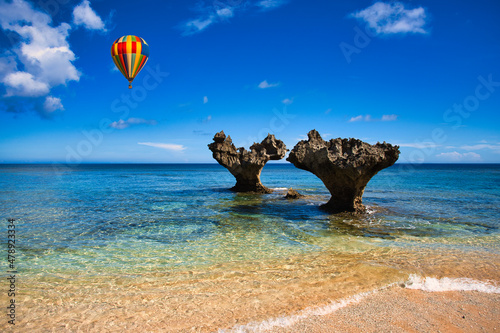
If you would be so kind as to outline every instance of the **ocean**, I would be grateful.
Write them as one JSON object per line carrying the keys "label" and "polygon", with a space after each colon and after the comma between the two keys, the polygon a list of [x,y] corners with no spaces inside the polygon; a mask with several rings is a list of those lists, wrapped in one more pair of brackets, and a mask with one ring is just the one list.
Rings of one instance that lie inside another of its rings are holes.
{"label": "ocean", "polygon": [[[275,191],[265,195],[234,193],[228,190],[236,182],[227,170],[217,164],[104,164],[52,165],[48,164],[0,165],[0,211],[2,240],[2,281],[9,277],[7,234],[9,219],[15,224],[16,327],[22,331],[81,330],[112,331],[142,329],[154,331],[259,331],[270,325],[287,325],[287,318],[306,309],[323,309],[336,302],[394,284],[405,284],[409,287],[431,288],[423,279],[436,279],[433,288],[440,288],[440,281],[449,281],[443,285],[489,292],[500,292],[500,164],[397,164],[378,173],[368,184],[362,199],[369,212],[361,217],[348,214],[329,215],[319,209],[319,205],[329,200],[329,193],[320,180],[310,173],[282,163],[267,163],[261,175],[262,183]],[[287,188],[296,189],[306,197],[296,200],[283,199]],[[0,304],[7,304],[11,298],[2,292]],[[9,327],[6,320],[0,323],[0,329]]]}

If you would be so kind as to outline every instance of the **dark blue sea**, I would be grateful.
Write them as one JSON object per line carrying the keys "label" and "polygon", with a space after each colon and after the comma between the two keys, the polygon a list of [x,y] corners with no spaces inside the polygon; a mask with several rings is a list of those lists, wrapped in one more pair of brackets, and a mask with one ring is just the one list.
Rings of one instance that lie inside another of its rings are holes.
{"label": "dark blue sea", "polygon": [[[308,297],[310,292],[321,293],[306,286],[316,278],[325,283],[341,277],[348,292],[327,296],[332,299],[403,279],[413,273],[459,277],[468,276],[467,270],[454,270],[460,261],[474,273],[479,258],[498,258],[500,251],[500,164],[397,164],[378,173],[369,183],[362,199],[369,213],[358,217],[347,214],[330,215],[320,210],[319,205],[329,200],[329,193],[320,180],[312,174],[283,163],[267,163],[261,175],[262,183],[275,191],[265,195],[234,193],[228,190],[236,182],[227,170],[217,164],[152,164],[0,165],[0,216],[2,220],[3,252],[7,251],[6,239],[8,219],[16,219],[16,268],[22,282],[19,293],[25,304],[25,328],[29,328],[29,320],[50,330],[54,322],[45,317],[51,306],[60,305],[61,313],[76,315],[76,304],[87,304],[81,290],[86,290],[102,302],[120,302],[134,290],[148,301],[154,302],[153,294],[162,295],[164,315],[170,318],[189,318],[189,312],[178,313],[170,308],[189,308],[189,304],[199,304],[199,313],[192,309],[191,319],[203,322],[203,303],[224,309],[241,306],[244,313],[253,313],[235,300],[244,299],[247,305],[257,299],[268,307],[264,312],[277,317],[281,312],[258,297],[274,290],[285,298],[287,293]],[[293,291],[284,281],[285,290],[268,282],[270,271],[274,272],[277,282],[287,278],[300,280]],[[292,188],[307,196],[297,200],[283,199],[287,188]],[[485,259],[483,275],[472,277],[495,279],[495,274]],[[235,295],[212,303],[212,299],[225,295],[221,288],[233,288]],[[220,320],[218,328],[229,327],[237,322]],[[373,271],[369,283],[359,276]],[[88,329],[81,320],[70,327]],[[443,270],[436,268],[436,260],[442,263]],[[197,298],[202,294],[208,297],[203,301]],[[476,263],[465,261],[468,255]],[[169,302],[165,297],[179,297]]]}

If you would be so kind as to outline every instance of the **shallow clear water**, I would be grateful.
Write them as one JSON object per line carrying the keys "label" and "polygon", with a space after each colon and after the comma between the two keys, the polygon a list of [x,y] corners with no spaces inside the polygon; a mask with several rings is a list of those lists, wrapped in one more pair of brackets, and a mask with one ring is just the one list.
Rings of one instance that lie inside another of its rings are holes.
{"label": "shallow clear water", "polygon": [[[150,310],[171,321],[205,323],[211,318],[213,327],[227,327],[242,320],[260,320],[268,315],[295,311],[307,306],[393,282],[410,273],[426,272],[441,276],[477,276],[500,281],[497,268],[500,251],[500,165],[396,165],[378,173],[367,186],[363,199],[370,213],[357,217],[347,214],[329,215],[318,207],[330,198],[322,182],[313,175],[287,164],[270,164],[264,168],[261,178],[264,185],[275,189],[274,193],[263,195],[233,193],[227,190],[234,185],[234,178],[218,164],[194,165],[82,165],[74,166],[30,165],[0,165],[0,217],[5,231],[8,217],[16,219],[17,258],[16,265],[23,282],[26,328],[53,327],[55,319],[42,313],[53,311],[53,304],[60,304],[61,321],[91,313],[97,301],[122,310],[122,303],[133,302],[125,308],[132,313],[140,312],[143,299],[150,299]],[[285,189],[291,187],[306,195],[304,199],[292,201],[284,199]],[[128,322],[124,313],[116,322]],[[89,329],[82,318],[80,329]]]}
{"label": "shallow clear water", "polygon": [[[382,171],[372,179],[365,192],[364,202],[372,213],[359,218],[348,216],[331,216],[319,210],[318,206],[329,199],[328,191],[314,175],[285,164],[269,164],[263,169],[262,181],[267,187],[279,189],[269,195],[236,194],[226,190],[234,184],[232,176],[218,164],[187,165],[83,165],[68,167],[45,165],[0,165],[0,188],[1,218],[17,218],[19,244],[22,256],[19,264],[24,271],[36,274],[79,269],[89,272],[134,270],[137,266],[142,272],[184,266],[192,266],[240,260],[281,257],[328,248],[345,246],[340,236],[356,236],[360,242],[378,238],[387,241],[410,240],[418,241],[426,238],[471,239],[499,235],[500,197],[500,165],[397,165]],[[283,189],[290,187],[308,196],[304,199],[293,201],[283,199]]]}

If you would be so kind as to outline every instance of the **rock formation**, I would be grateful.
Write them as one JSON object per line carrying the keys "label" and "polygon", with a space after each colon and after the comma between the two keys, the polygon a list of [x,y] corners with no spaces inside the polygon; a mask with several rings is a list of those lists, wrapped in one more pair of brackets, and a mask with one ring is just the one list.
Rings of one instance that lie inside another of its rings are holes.
{"label": "rock formation", "polygon": [[298,168],[311,172],[321,179],[331,194],[331,199],[321,207],[330,213],[349,212],[361,213],[366,210],[362,203],[362,197],[365,188],[370,179],[381,170],[394,164],[399,156],[399,147],[384,142],[371,145],[356,139],[343,139],[339,138],[328,141],[324,141],[316,130],[308,132],[308,140],[302,140],[293,148],[287,160],[292,163]]}
{"label": "rock formation", "polygon": [[229,170],[236,179],[236,184],[231,190],[238,192],[246,192],[271,193],[271,190],[262,185],[260,178],[261,172],[266,163],[270,160],[278,160],[283,158],[287,151],[285,144],[280,140],[276,140],[274,136],[270,134],[260,143],[254,143],[250,148],[249,152],[242,147],[237,150],[230,137],[225,135],[222,130],[213,137],[214,142],[208,145],[213,154],[213,158],[220,164]]}
{"label": "rock formation", "polygon": [[297,191],[291,188],[289,190],[288,188],[287,194],[285,196],[286,199],[298,199],[303,197],[305,196],[301,194]]}

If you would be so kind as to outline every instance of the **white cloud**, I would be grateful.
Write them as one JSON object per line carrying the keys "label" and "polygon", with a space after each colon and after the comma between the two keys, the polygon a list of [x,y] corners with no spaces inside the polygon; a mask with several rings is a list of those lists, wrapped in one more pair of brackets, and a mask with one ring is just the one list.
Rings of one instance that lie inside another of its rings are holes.
{"label": "white cloud", "polygon": [[208,102],[208,98],[209,97],[205,96],[203,98],[203,104],[207,104]]}
{"label": "white cloud", "polygon": [[64,108],[61,102],[61,99],[56,97],[51,96],[47,96],[44,103],[44,110],[49,113],[56,112],[54,111],[60,110],[64,110]]}
{"label": "white cloud", "polygon": [[3,30],[15,32],[21,37],[22,42],[13,48],[11,54],[15,54],[17,63],[25,70],[19,70],[18,66],[9,73],[0,73],[1,81],[5,84],[8,96],[27,96],[38,97],[44,90],[46,95],[50,92],[42,84],[50,89],[54,86],[65,84],[70,81],[78,81],[81,74],[72,63],[75,59],[75,54],[70,50],[68,40],[70,25],[62,22],[58,27],[53,27],[51,17],[44,13],[36,10],[28,3],[22,0],[16,0],[11,3],[0,2],[0,23]]}
{"label": "white cloud", "polygon": [[158,121],[154,120],[148,120],[140,118],[129,118],[129,119],[125,121],[121,119],[118,121],[112,122],[109,126],[109,127],[117,129],[124,129],[129,127],[133,125],[145,124],[150,125],[156,125]]}
{"label": "white cloud", "polygon": [[286,105],[291,105],[293,102],[293,98],[291,99],[287,98],[283,100],[282,103]]}
{"label": "white cloud", "polygon": [[231,6],[220,3],[222,6],[218,4],[214,3],[214,5],[212,6],[200,8],[198,9],[201,13],[199,17],[194,19],[189,20],[181,25],[180,27],[183,31],[184,36],[195,34],[200,32],[204,30],[214,23],[222,22],[229,19],[233,17],[235,11],[240,5]]}
{"label": "white cloud", "polygon": [[359,115],[355,117],[350,118],[349,121],[350,122],[356,122],[363,121],[367,122],[376,121],[393,121],[397,120],[398,116],[399,115],[392,114],[390,115],[383,115],[382,118],[378,119],[376,118],[372,118],[371,115]]}
{"label": "white cloud", "polygon": [[481,156],[475,152],[461,153],[454,151],[455,152],[441,153],[435,156],[438,158],[446,161],[457,162],[476,162],[481,160]]}
{"label": "white cloud", "polygon": [[[188,20],[178,26],[182,31],[182,35],[187,36],[202,32],[210,26],[214,24],[227,21],[235,16],[237,12],[242,12],[251,8],[259,7],[262,10],[268,10],[276,8],[286,4],[289,0],[261,0],[255,1],[245,0],[217,1],[199,2],[196,9],[199,12],[198,17]],[[206,3],[210,3],[211,5],[206,6]]]}
{"label": "white cloud", "polygon": [[183,35],[189,35],[197,33],[202,31],[205,29],[215,21],[216,17],[212,15],[207,18],[202,20],[203,19],[197,19],[191,20],[185,23],[184,28],[183,26],[184,31]]}
{"label": "white cloud", "polygon": [[98,16],[90,6],[90,2],[88,0],[84,0],[81,4],[75,7],[73,11],[73,21],[76,26],[81,25],[90,30],[97,30],[106,31],[105,25],[101,18]]}
{"label": "white cloud", "polygon": [[257,6],[261,7],[263,9],[273,9],[281,6],[287,3],[287,1],[285,0],[262,0],[257,3]]}
{"label": "white cloud", "polygon": [[[35,109],[42,117],[46,117],[49,109],[63,110],[62,101],[50,96],[43,100],[39,98],[49,95],[52,88],[61,85],[65,85],[72,81],[79,81],[82,74],[77,70],[73,63],[76,58],[67,41],[72,27],[67,23],[60,23],[57,27],[53,24],[51,16],[34,8],[30,2],[23,0],[14,0],[10,2],[0,0],[0,26],[8,36],[16,35],[20,38],[10,38],[15,43],[0,55],[0,82],[4,87],[6,92],[5,97],[11,98],[4,101],[11,104],[13,98],[20,97],[28,97],[32,99],[23,101],[33,106],[21,109]],[[86,0],[76,8],[84,8],[88,4],[88,0]],[[92,26],[97,27],[95,17]],[[77,15],[81,20],[85,16]]]}
{"label": "white cloud", "polygon": [[217,17],[218,16],[222,18],[229,18],[234,16],[234,9],[230,7],[226,7],[216,10]]}
{"label": "white cloud", "polygon": [[396,121],[398,117],[398,115],[392,114],[390,115],[383,115],[381,119],[381,121]]}
{"label": "white cloud", "polygon": [[440,147],[434,142],[418,142],[414,143],[406,143],[396,144],[401,147],[405,147],[421,149],[426,149]]}
{"label": "white cloud", "polygon": [[371,116],[369,115],[364,115],[366,116],[360,115],[359,116],[353,117],[349,119],[349,122],[368,121],[367,122],[372,120]]}
{"label": "white cloud", "polygon": [[424,8],[420,7],[412,9],[407,9],[403,3],[397,2],[390,3],[380,2],[376,2],[375,4],[363,10],[351,14],[351,16],[364,21],[378,34],[416,33],[426,34],[427,32],[424,27],[426,23],[427,15]]}
{"label": "white cloud", "polygon": [[279,86],[279,83],[268,83],[267,80],[265,80],[261,82],[258,86],[259,88],[264,89],[268,88],[275,87]]}
{"label": "white cloud", "polygon": [[35,97],[43,96],[49,93],[50,90],[48,84],[44,82],[37,81],[33,75],[29,73],[25,72],[16,71],[8,74],[3,78],[2,82],[6,85],[7,89],[6,97],[12,96]]}
{"label": "white cloud", "polygon": [[465,145],[460,147],[460,149],[471,151],[469,150],[481,150],[485,149],[490,150],[500,150],[500,145],[496,144],[497,145],[493,144],[481,143],[482,144],[470,145]]}
{"label": "white cloud", "polygon": [[187,148],[182,145],[165,143],[144,142],[143,142],[138,142],[139,145],[142,145],[154,147],[162,149],[174,151],[178,151],[180,152],[186,149]]}
{"label": "white cloud", "polygon": [[328,109],[323,113],[327,114],[330,114],[332,110],[330,107],[329,109]]}

